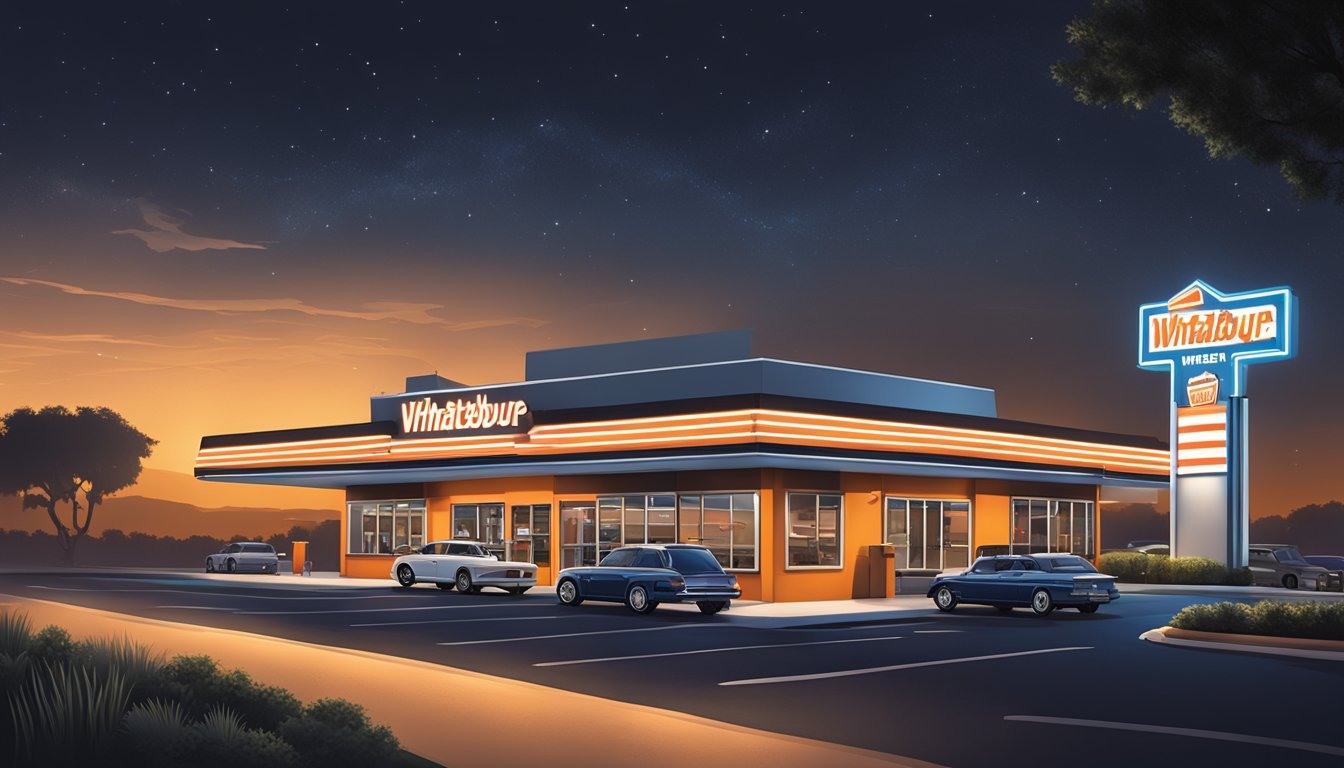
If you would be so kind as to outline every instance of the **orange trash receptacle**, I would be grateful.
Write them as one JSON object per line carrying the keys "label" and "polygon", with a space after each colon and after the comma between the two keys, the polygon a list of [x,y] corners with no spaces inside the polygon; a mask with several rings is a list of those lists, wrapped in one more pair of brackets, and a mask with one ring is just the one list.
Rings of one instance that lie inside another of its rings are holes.
{"label": "orange trash receptacle", "polygon": [[304,541],[295,541],[291,543],[292,545],[292,573],[295,575],[303,575],[303,565],[307,558],[306,553],[308,542]]}

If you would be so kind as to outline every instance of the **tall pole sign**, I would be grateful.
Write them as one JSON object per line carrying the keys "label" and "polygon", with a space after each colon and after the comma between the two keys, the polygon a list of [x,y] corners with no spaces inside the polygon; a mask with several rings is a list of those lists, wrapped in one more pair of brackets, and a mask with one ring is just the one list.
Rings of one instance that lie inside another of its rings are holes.
{"label": "tall pole sign", "polygon": [[1203,555],[1233,567],[1247,566],[1249,540],[1247,365],[1295,356],[1297,345],[1297,301],[1287,286],[1227,295],[1198,279],[1166,301],[1142,305],[1139,312],[1139,368],[1169,370],[1171,378],[1171,552],[1173,556]]}

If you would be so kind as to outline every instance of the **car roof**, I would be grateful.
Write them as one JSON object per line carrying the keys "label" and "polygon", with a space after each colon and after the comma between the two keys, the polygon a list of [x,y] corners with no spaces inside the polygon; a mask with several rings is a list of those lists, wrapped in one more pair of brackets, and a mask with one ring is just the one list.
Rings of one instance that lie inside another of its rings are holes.
{"label": "car roof", "polygon": [[427,543],[430,544],[473,544],[485,547],[484,543],[475,540],[459,539],[451,539],[447,540],[436,540]]}
{"label": "car roof", "polygon": [[650,549],[661,549],[665,550],[686,549],[706,550],[708,548],[700,545],[686,544],[651,544],[646,543],[642,544],[631,544],[618,547],[618,549],[643,548]]}

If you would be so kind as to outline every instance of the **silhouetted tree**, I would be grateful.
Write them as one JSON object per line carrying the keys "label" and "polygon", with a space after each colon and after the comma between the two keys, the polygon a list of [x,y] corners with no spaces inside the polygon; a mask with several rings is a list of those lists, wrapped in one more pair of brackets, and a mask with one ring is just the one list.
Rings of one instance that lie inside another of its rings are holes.
{"label": "silhouetted tree", "polygon": [[[96,506],[106,497],[133,485],[141,471],[141,460],[148,457],[156,442],[133,427],[119,414],[107,408],[82,407],[73,412],[61,406],[49,406],[37,411],[27,408],[16,409],[3,417],[4,428],[0,435],[0,494],[22,494],[24,508],[45,508],[54,527],[67,564],[73,564],[76,546],[89,529]],[[70,504],[69,526],[62,521],[57,507],[63,503]]]}
{"label": "silhouetted tree", "polygon": [[1078,101],[1088,104],[1142,109],[1166,95],[1170,121],[1202,139],[1211,157],[1244,157],[1259,165],[1275,166],[1301,197],[1309,199],[1331,198],[1344,205],[1344,3],[1309,0],[1276,0],[1272,2],[1225,2],[1221,0],[1094,0],[1091,17],[1075,20],[1067,26],[1067,39],[1082,57],[1056,63],[1050,71],[1057,82],[1072,89]]}

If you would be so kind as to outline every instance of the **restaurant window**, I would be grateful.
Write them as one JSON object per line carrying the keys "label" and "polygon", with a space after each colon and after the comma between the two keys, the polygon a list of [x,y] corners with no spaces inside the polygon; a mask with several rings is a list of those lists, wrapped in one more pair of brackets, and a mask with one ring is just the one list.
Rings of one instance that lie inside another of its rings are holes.
{"label": "restaurant window", "polygon": [[418,549],[424,545],[426,506],[425,499],[413,500],[360,501],[348,503],[348,554],[392,554],[397,547],[408,546]]}
{"label": "restaurant window", "polygon": [[895,567],[899,569],[936,569],[963,568],[969,565],[970,501],[928,500],[888,497],[885,501],[885,540],[895,547]]}
{"label": "restaurant window", "polygon": [[483,504],[452,504],[452,526],[454,539],[467,539],[481,542],[488,553],[505,559],[504,522],[504,505],[500,503],[485,503]]}
{"label": "restaurant window", "polygon": [[535,505],[512,505],[511,510],[511,521],[508,535],[510,551],[506,559],[544,565],[550,565],[550,544],[551,504],[537,504]]}
{"label": "restaurant window", "polygon": [[839,568],[844,566],[841,559],[842,545],[843,502],[840,494],[789,492],[787,496],[788,537],[787,554],[787,568]]}
{"label": "restaurant window", "polygon": [[757,494],[750,492],[737,493],[686,494],[679,497],[678,504],[678,531],[680,543],[697,544],[705,546],[725,570],[740,571],[753,571],[757,569],[758,529],[759,514]]}
{"label": "restaurant window", "polygon": [[671,494],[651,494],[599,496],[596,501],[598,524],[599,559],[612,549],[623,545],[681,543],[706,546],[725,570],[752,571],[757,569],[757,533],[759,516],[756,493],[687,494],[679,496]]}
{"label": "restaurant window", "polygon": [[1040,552],[1068,552],[1089,559],[1095,558],[1096,551],[1095,530],[1095,509],[1092,501],[1079,500],[1025,498],[1012,498],[1012,520],[1013,530],[1011,551],[1016,554]]}

